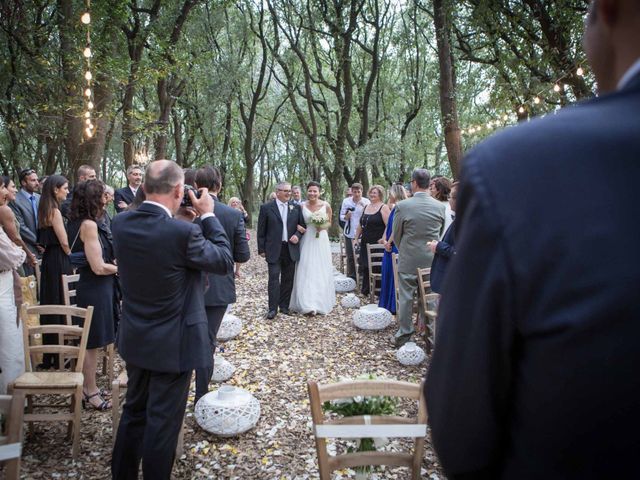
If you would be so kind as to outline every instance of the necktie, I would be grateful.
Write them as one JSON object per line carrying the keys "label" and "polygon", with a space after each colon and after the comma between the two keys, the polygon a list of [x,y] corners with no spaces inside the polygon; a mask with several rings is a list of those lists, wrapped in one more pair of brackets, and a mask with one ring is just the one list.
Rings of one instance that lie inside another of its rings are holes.
{"label": "necktie", "polygon": [[37,210],[36,199],[34,195],[32,195],[29,197],[31,202],[33,213],[34,211],[34,222],[37,230],[38,227],[38,217]]}

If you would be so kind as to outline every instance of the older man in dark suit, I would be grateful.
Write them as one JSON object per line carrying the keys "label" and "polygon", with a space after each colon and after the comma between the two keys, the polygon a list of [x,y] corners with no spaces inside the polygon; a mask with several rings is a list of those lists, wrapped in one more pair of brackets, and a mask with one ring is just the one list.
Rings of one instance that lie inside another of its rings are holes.
{"label": "older man in dark suit", "polygon": [[[19,172],[19,181],[22,189],[17,193],[15,201],[9,204],[15,215],[20,227],[20,235],[31,252],[38,256],[40,255],[40,249],[37,240],[38,225],[37,222],[37,213],[40,199],[40,195],[37,191],[39,187],[38,176],[35,170],[31,169],[24,169]],[[34,275],[34,268],[26,262],[23,266],[26,275]]]}
{"label": "older man in dark suit", "polygon": [[114,197],[114,206],[117,214],[125,211],[134,200],[139,187],[141,186],[143,179],[143,169],[138,165],[130,165],[127,169],[126,173],[128,185],[125,187],[115,190]]}
{"label": "older man in dark suit", "polygon": [[[215,168],[208,165],[197,170],[195,177],[195,183],[198,188],[207,188],[214,201],[216,216],[220,222],[230,242],[231,254],[235,263],[246,263],[250,257],[250,251],[247,239],[244,218],[242,212],[230,207],[219,201],[217,196],[222,188],[222,182],[220,172]],[[230,271],[225,275],[208,275],[208,287],[205,293],[205,307],[209,329],[209,339],[213,355],[215,351],[217,334],[222,320],[229,304],[235,303],[236,299],[235,277],[234,272]],[[213,369],[213,364],[211,368],[196,369],[196,381],[195,402],[208,392]]]}
{"label": "older man in dark suit", "polygon": [[[436,346],[427,381],[426,394],[434,446],[449,479],[640,479],[640,376],[637,369],[640,364],[640,204],[637,200],[637,180],[640,176],[640,0],[598,0],[592,1],[586,23],[585,48],[599,87],[601,97],[497,134],[474,149],[466,159],[461,181],[456,234],[456,256],[444,281]],[[561,200],[549,203],[549,185],[560,185]]]}
{"label": "older man in dark suit", "polygon": [[128,378],[127,397],[114,448],[112,463],[113,479],[136,479],[141,458],[144,478],[170,479],[176,444],[184,414],[192,369],[210,367],[212,362],[204,302],[203,271],[225,275],[234,270],[228,241],[220,222],[215,218],[213,201],[206,190],[199,200],[189,191],[194,208],[200,216],[201,226],[171,218],[183,198],[184,176],[182,169],[174,162],[159,159],[147,167],[145,184],[146,200],[137,210],[124,213],[115,217],[112,224],[113,237],[123,294],[123,310],[118,335],[118,349],[126,363]]}
{"label": "older man in dark suit", "polygon": [[289,306],[295,271],[295,263],[300,259],[299,241],[303,233],[297,227],[306,227],[301,208],[290,200],[291,196],[291,185],[287,182],[280,182],[277,186],[275,199],[264,204],[260,208],[257,233],[258,252],[268,262],[268,289],[269,305],[266,319],[274,319],[278,310],[285,315],[289,313]]}

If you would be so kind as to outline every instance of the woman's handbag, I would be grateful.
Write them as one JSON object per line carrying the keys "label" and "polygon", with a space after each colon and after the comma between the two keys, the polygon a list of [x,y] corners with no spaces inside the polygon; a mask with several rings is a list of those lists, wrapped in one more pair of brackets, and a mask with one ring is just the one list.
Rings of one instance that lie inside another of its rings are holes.
{"label": "woman's handbag", "polygon": [[71,264],[74,269],[83,268],[89,266],[84,250],[77,252],[72,252],[80,232],[79,228],[70,249],[72,250],[69,256],[69,260]]}

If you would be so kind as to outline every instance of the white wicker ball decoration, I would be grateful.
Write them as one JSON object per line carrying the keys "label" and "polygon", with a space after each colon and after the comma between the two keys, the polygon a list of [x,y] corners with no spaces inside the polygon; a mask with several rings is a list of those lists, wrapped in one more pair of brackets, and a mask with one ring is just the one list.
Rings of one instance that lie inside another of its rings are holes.
{"label": "white wicker ball decoration", "polygon": [[214,363],[214,367],[212,375],[211,380],[216,383],[221,383],[231,378],[235,371],[235,366],[219,354],[215,356]]}
{"label": "white wicker ball decoration", "polygon": [[234,315],[230,314],[225,314],[223,318],[216,338],[220,341],[226,341],[234,338],[239,335],[242,329],[242,320],[238,317]]}
{"label": "white wicker ball decoration", "polygon": [[225,437],[234,436],[245,432],[256,426],[260,415],[260,403],[250,392],[236,387],[223,385],[217,390],[204,395],[197,403],[195,409],[195,418],[200,427],[207,431],[216,435]]}
{"label": "white wicker ball decoration", "polygon": [[361,303],[359,298],[354,294],[353,293],[349,293],[343,297],[341,301],[341,305],[346,308],[359,308]]}
{"label": "white wicker ball decoration", "polygon": [[396,356],[399,362],[403,365],[408,366],[417,365],[424,361],[426,357],[425,353],[422,348],[421,348],[413,342],[408,342],[396,351]]}
{"label": "white wicker ball decoration", "polygon": [[374,304],[369,304],[358,309],[353,316],[353,324],[358,328],[365,330],[380,330],[390,326],[393,317],[389,311]]}
{"label": "white wicker ball decoration", "polygon": [[335,291],[340,293],[349,292],[355,290],[356,286],[356,281],[350,277],[344,276],[334,276]]}

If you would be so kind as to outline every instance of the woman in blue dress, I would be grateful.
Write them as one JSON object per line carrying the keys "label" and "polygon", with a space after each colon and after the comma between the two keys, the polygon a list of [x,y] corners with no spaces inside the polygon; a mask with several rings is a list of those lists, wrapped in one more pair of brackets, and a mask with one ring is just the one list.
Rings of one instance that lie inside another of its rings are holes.
{"label": "woman in blue dress", "polygon": [[394,315],[396,312],[396,307],[395,286],[392,261],[392,253],[399,253],[394,243],[392,235],[393,227],[393,222],[395,215],[395,205],[399,202],[407,198],[407,193],[404,187],[400,184],[395,184],[390,187],[388,204],[391,211],[387,224],[383,239],[385,242],[385,250],[382,262],[381,278],[381,289],[379,299],[379,306],[388,310]]}

